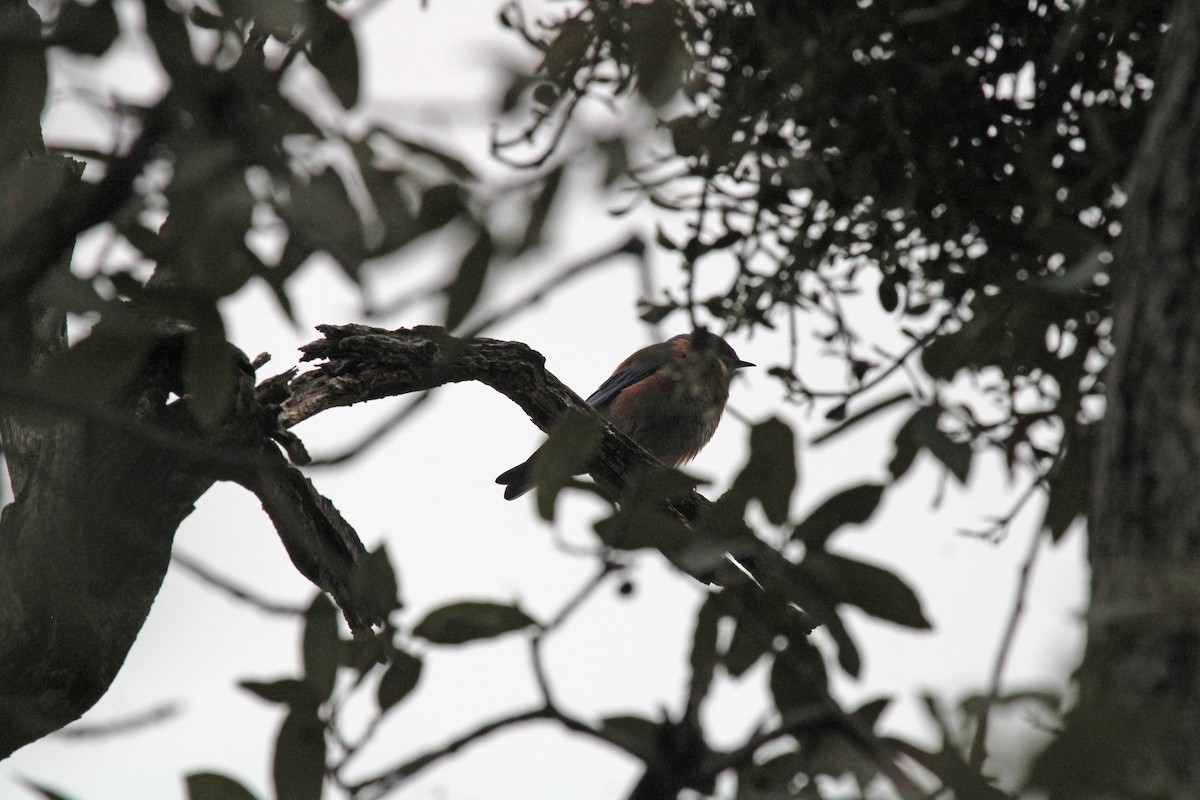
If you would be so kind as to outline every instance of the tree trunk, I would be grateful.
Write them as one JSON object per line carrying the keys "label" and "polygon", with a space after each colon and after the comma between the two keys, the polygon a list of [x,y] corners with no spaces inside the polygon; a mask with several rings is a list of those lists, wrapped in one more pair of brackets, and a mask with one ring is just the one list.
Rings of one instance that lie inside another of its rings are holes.
{"label": "tree trunk", "polygon": [[1088,646],[1078,677],[1080,693],[1064,734],[1040,760],[1035,777],[1058,797],[1194,797],[1200,794],[1200,1],[1180,0],[1163,48],[1152,111],[1127,184],[1128,199],[1114,277],[1114,355],[1107,372],[1107,407],[1095,457],[1089,523],[1089,558],[1092,572]]}

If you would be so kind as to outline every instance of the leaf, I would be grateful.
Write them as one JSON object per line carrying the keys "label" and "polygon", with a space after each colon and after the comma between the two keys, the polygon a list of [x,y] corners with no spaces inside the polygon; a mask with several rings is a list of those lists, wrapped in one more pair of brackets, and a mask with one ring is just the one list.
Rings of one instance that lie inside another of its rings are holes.
{"label": "leaf", "polygon": [[461,189],[456,184],[448,183],[431,187],[423,193],[415,224],[417,235],[422,235],[447,225],[466,211]]}
{"label": "leaf", "polygon": [[308,54],[310,62],[325,78],[330,88],[344,108],[350,109],[357,103],[360,89],[360,66],[358,49],[355,37],[349,22],[322,3],[308,3],[314,17]]}
{"label": "leaf", "polygon": [[545,176],[541,190],[531,204],[525,232],[517,252],[523,252],[542,244],[544,228],[558,193],[564,171],[561,165],[552,170]]}
{"label": "leaf", "polygon": [[769,686],[776,707],[781,713],[823,701],[828,695],[828,676],[823,657],[817,649],[805,639],[796,638],[789,641],[786,649],[776,655],[771,670]]}
{"label": "leaf", "polygon": [[186,776],[186,784],[188,795],[188,800],[256,800],[255,795],[237,781],[227,776],[215,773],[193,773]]}
{"label": "leaf", "polygon": [[795,438],[791,428],[783,421],[774,417],[753,426],[750,435],[750,457],[746,466],[737,478],[738,482],[745,481],[759,500],[769,521],[778,525],[787,521],[791,497],[798,479]]}
{"label": "leaf", "polygon": [[[1010,796],[992,785],[975,769],[966,764],[957,753],[949,749],[938,752],[926,751],[906,741],[886,737],[881,740],[908,757],[943,781],[954,792],[954,796],[966,800],[1013,800]],[[1079,790],[1081,783],[1070,786],[1071,790]],[[1101,789],[1102,785],[1097,784],[1094,788]],[[1037,774],[1035,766],[1035,786]]]}
{"label": "leaf", "polygon": [[377,691],[377,700],[381,712],[387,711],[407,696],[417,686],[423,667],[423,661],[418,657],[398,649],[394,655],[393,661],[380,680]]}
{"label": "leaf", "polygon": [[878,299],[883,310],[889,313],[894,312],[899,304],[899,294],[896,282],[893,276],[887,275],[879,284],[877,290]]}
{"label": "leaf", "polygon": [[202,428],[213,429],[224,419],[232,408],[235,385],[235,366],[232,347],[226,340],[224,324],[215,305],[207,304],[195,309],[192,319],[196,327],[185,339],[183,363],[183,377],[189,409],[193,417]]}
{"label": "leaf", "polygon": [[712,681],[718,657],[717,651],[719,624],[722,614],[720,608],[721,601],[718,594],[710,594],[705,600],[697,614],[689,660],[691,670],[690,695],[697,702],[706,696]]}
{"label": "leaf", "polygon": [[475,242],[462,259],[453,282],[447,289],[447,305],[445,327],[451,331],[463,322],[469,312],[474,308],[482,293],[484,282],[494,249],[492,238],[486,229],[479,229]]}
{"label": "leaf", "polygon": [[273,778],[277,800],[321,800],[325,773],[326,744],[324,726],[317,715],[315,706],[293,706],[282,725],[276,741],[273,759]]}
{"label": "leaf", "polygon": [[930,453],[942,463],[961,484],[967,484],[973,452],[969,442],[961,442],[953,440],[941,429],[934,426],[926,431],[926,445]]}
{"label": "leaf", "polygon": [[787,800],[794,797],[806,797],[792,791],[791,784],[796,775],[803,771],[802,754],[792,749],[759,763],[749,758],[737,767],[737,791],[736,800]]}
{"label": "leaf", "polygon": [[305,674],[304,681],[324,701],[331,696],[336,680],[340,651],[337,617],[334,606],[324,593],[318,593],[306,613],[306,622],[302,644]]}
{"label": "leaf", "polygon": [[758,499],[769,520],[776,524],[783,524],[787,519],[791,498],[798,478],[795,438],[791,428],[778,418],[771,418],[752,427],[750,434],[750,453],[746,463],[730,487],[713,506],[705,522],[707,528],[718,531],[731,528],[743,521],[746,506],[751,499]]}
{"label": "leaf", "polygon": [[654,763],[660,761],[661,724],[641,717],[630,715],[620,715],[603,718],[600,725],[601,734],[623,749],[648,763]]}
{"label": "leaf", "polygon": [[72,800],[68,796],[33,781],[22,778],[21,782],[32,791],[39,793],[46,800]]}
{"label": "leaf", "polygon": [[362,678],[377,665],[386,663],[392,650],[390,643],[390,633],[384,630],[373,635],[339,640],[339,664],[355,671],[358,675],[355,685],[361,682]]}
{"label": "leaf", "polygon": [[1075,433],[1065,445],[1068,449],[1055,473],[1048,482],[1048,499],[1043,521],[1043,529],[1049,531],[1053,542],[1058,542],[1074,520],[1085,512],[1091,472],[1091,439],[1077,428]]}
{"label": "leaf", "polygon": [[348,275],[355,278],[367,254],[362,222],[342,180],[333,169],[326,169],[303,180],[295,180],[289,186],[289,200],[276,203],[276,212],[287,224],[289,232],[288,246],[293,247],[294,254],[289,257],[286,249],[284,261],[289,268],[297,268],[310,253],[322,250],[334,258]]}
{"label": "leaf", "polygon": [[895,452],[888,468],[894,482],[905,474],[913,463],[921,448],[927,444],[929,430],[936,428],[940,410],[934,406],[921,406],[914,412],[897,433],[895,439]]}
{"label": "leaf", "polygon": [[397,573],[391,562],[384,544],[380,544],[376,550],[369,552],[359,564],[360,577],[366,587],[371,599],[371,606],[385,617],[393,611],[400,609],[403,605],[399,595],[399,586]]}
{"label": "leaf", "polygon": [[313,690],[313,687],[303,681],[292,678],[286,678],[270,682],[248,681],[239,682],[240,687],[267,701],[292,706],[314,706],[320,703],[320,699]]}
{"label": "leaf", "polygon": [[538,451],[533,461],[532,478],[535,486],[538,513],[545,521],[554,519],[556,501],[559,494],[571,481],[573,477],[585,471],[601,439],[604,423],[598,415],[585,413],[568,413],[559,419],[550,430],[548,438]]}
{"label": "leaf", "polygon": [[[0,49],[0,172],[19,159],[30,147],[39,147],[42,141],[40,122],[47,95],[48,79],[45,48],[41,46],[21,47],[7,45]],[[35,42],[41,35],[41,21],[37,12],[27,4],[10,4],[5,9],[5,21],[14,39],[26,34]]]}
{"label": "leaf", "polygon": [[652,548],[662,553],[683,569],[678,560],[684,549],[697,541],[691,531],[678,515],[669,509],[668,501],[694,488],[696,480],[676,469],[663,467],[654,469],[639,479],[632,499],[627,499],[613,516],[596,523],[595,530],[603,542],[610,547],[625,550]]}
{"label": "leaf", "polygon": [[119,26],[111,0],[95,0],[89,5],[84,5],[74,0],[69,0],[62,5],[54,26],[51,42],[80,54],[97,57],[107,52],[119,34]]}
{"label": "leaf", "polygon": [[55,353],[38,367],[35,380],[40,388],[53,396],[67,399],[74,404],[93,405],[111,399],[140,373],[154,345],[153,336],[147,331],[102,320],[87,337],[66,350]]}
{"label": "leaf", "polygon": [[919,599],[910,587],[894,574],[880,567],[819,550],[810,550],[797,567],[799,571],[811,585],[823,590],[823,596],[836,603],[844,603],[856,606],[869,615],[907,627],[926,630],[931,627],[923,613]]}
{"label": "leaf", "polygon": [[823,548],[831,535],[844,525],[865,523],[877,509],[885,488],[882,484],[869,483],[855,486],[833,495],[812,511],[808,517],[793,529],[791,539],[802,541],[813,547]]}
{"label": "leaf", "polygon": [[722,662],[729,674],[734,677],[739,677],[751,668],[768,650],[771,638],[755,618],[750,614],[743,614],[738,617],[734,633],[726,650],[722,655]]}
{"label": "leaf", "polygon": [[495,637],[538,624],[517,606],[479,601],[467,601],[442,606],[430,612],[413,630],[413,635],[423,638],[434,643],[452,645]]}

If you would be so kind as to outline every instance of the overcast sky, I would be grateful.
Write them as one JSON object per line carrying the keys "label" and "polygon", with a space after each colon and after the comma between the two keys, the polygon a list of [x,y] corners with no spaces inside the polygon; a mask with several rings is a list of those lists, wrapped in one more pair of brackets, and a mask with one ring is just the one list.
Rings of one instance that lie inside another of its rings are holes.
{"label": "overcast sky", "polygon": [[[264,798],[271,797],[270,756],[280,710],[237,688],[237,680],[293,676],[299,673],[299,625],[232,601],[174,565],[143,631],[111,689],[79,725],[101,725],[171,703],[173,717],[132,734],[99,739],[52,735],[0,763],[0,798],[32,798],[19,782],[29,778],[79,800],[181,799],[184,774],[202,769],[229,773]],[[482,385],[453,385],[407,425],[343,468],[313,470],[311,476],[370,546],[386,541],[400,575],[407,625],[450,598],[518,600],[535,616],[550,617],[594,570],[591,561],[563,554],[534,513],[531,496],[507,504],[492,478],[528,455],[542,436],[514,405]],[[923,459],[865,529],[846,530],[832,548],[893,569],[917,589],[935,629],[918,634],[849,615],[865,654],[861,680],[836,682],[849,705],[882,694],[898,695],[884,725],[932,745],[936,741],[918,697],[928,691],[949,703],[985,686],[1017,577],[1043,506],[1034,501],[1000,545],[957,534],[1009,509],[1014,489],[991,456],[978,458],[969,490],[945,486],[935,465]],[[486,164],[489,109],[504,59],[529,58],[514,35],[496,25],[497,2],[392,0],[377,5],[358,28],[366,76],[358,119],[379,120],[409,134],[454,144],[476,164]],[[586,717],[679,708],[699,587],[645,555],[631,574],[636,588],[629,598],[603,590],[546,646],[551,678],[566,709]],[[402,798],[501,798],[598,800],[621,797],[636,776],[635,763],[547,724],[501,735],[446,761],[395,795]],[[517,637],[460,648],[429,648],[421,686],[396,712],[360,766],[370,772],[436,745],[492,717],[538,701],[523,642]],[[650,342],[653,334],[636,316],[639,280],[631,268],[614,264],[487,334],[524,341],[546,355],[548,368],[583,395],[594,389],[629,352]],[[177,534],[177,549],[273,600],[305,606],[315,590],[293,568],[255,499],[239,487],[220,485],[207,494]],[[1087,597],[1082,534],[1073,530],[1061,545],[1042,552],[1008,675],[1009,688],[1063,688],[1082,651],[1078,619]],[[298,346],[317,337],[311,325],[362,321],[361,293],[331,265],[317,261],[302,271],[292,289],[302,327],[290,325],[261,286],[250,286],[223,307],[234,342],[251,354],[273,354],[264,376],[296,364]],[[638,214],[616,220],[586,187],[588,164],[578,164],[568,180],[578,188],[554,214],[547,251],[494,279],[488,301],[494,309],[559,268],[636,230],[653,234],[653,218]],[[161,90],[151,57],[126,40],[100,63],[58,55],[46,138],[105,138],[109,131],[73,90],[80,88],[142,100]],[[801,478],[794,518],[838,489],[884,476],[900,412],[823,446],[800,448]],[[763,710],[764,671],[756,668],[738,682],[722,682],[709,713],[715,745],[733,745],[757,723]],[[326,413],[296,429],[315,456],[338,452],[399,407],[395,401]],[[783,403],[781,387],[760,368],[734,383],[731,406],[750,422],[778,414],[795,423],[804,442],[826,425]],[[434,247],[371,266],[368,283],[385,301],[443,274],[453,258]],[[714,482],[705,492],[715,497],[745,460],[746,425],[728,414],[713,442],[690,468]],[[743,358],[766,367],[786,360],[783,336],[729,339]],[[564,540],[586,544],[596,507],[582,500],[569,504],[554,530]],[[388,327],[439,323],[442,305],[431,300],[374,323]],[[806,344],[814,356],[812,378],[835,382],[841,373],[821,371],[815,344]],[[1020,718],[999,729],[992,746],[1003,755],[1006,729],[1027,730]],[[659,257],[654,264],[661,283],[673,280],[671,261]],[[137,8],[117,0],[127,22]]]}

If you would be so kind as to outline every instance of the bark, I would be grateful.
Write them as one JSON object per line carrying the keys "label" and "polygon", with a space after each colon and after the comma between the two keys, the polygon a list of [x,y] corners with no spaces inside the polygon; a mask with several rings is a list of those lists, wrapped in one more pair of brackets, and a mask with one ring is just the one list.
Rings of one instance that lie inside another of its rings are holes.
{"label": "bark", "polygon": [[1092,572],[1088,646],[1079,676],[1080,697],[1061,739],[1041,758],[1037,777],[1059,797],[1194,797],[1200,795],[1200,572],[1200,208],[1200,2],[1185,0],[1177,4],[1155,85],[1155,104],[1127,185],[1128,199],[1114,279],[1114,356],[1107,372],[1107,409],[1097,446],[1089,522],[1089,558]]}
{"label": "bark", "polygon": [[[25,384],[0,378],[0,422],[11,465],[16,500],[4,510],[0,530],[0,757],[76,719],[106,691],[133,643],[166,574],[174,532],[198,499],[215,480],[235,480],[259,496],[296,567],[337,601],[353,630],[362,632],[381,620],[370,587],[363,585],[356,565],[364,551],[354,530],[279,451],[280,444],[299,462],[306,458],[302,445],[285,429],[327,409],[476,379],[514,400],[545,431],[567,412],[594,414],[584,401],[544,369],[544,358],[523,344],[483,339],[458,340],[439,328],[387,331],[360,326],[324,327],[325,337],[305,347],[305,358],[320,362],[315,369],[296,375],[294,370],[253,386],[252,371],[243,359],[234,410],[218,430],[202,431],[193,422],[185,400],[167,403],[168,392],[182,393],[180,338],[166,334],[137,381],[102,409],[63,407],[47,416],[42,396]],[[607,425],[588,469],[615,498],[659,463],[621,433]],[[710,503],[693,491],[671,498],[670,511],[686,525],[701,518]],[[762,580],[778,555],[764,547],[756,562]],[[32,321],[27,313],[0,317],[11,326]],[[60,326],[46,340],[62,345]],[[12,364],[12,348],[0,347]]]}

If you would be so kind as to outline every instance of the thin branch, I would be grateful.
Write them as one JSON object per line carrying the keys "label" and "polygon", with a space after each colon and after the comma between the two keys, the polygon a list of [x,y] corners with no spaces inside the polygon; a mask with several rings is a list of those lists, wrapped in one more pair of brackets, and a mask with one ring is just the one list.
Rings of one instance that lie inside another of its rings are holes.
{"label": "thin branch", "polygon": [[646,246],[640,235],[632,234],[618,245],[607,247],[571,265],[504,309],[480,320],[471,327],[460,334],[465,338],[474,337],[524,311],[543,300],[547,296],[570,281],[594,268],[606,264],[617,255],[632,255],[640,260]]}
{"label": "thin branch", "polygon": [[427,403],[432,395],[427,391],[421,393],[413,400],[394,413],[384,422],[362,437],[358,443],[334,455],[312,460],[305,467],[325,467],[338,465],[361,455],[374,446],[385,440],[386,436],[404,423]]}
{"label": "thin branch", "polygon": [[999,696],[1005,668],[1014,643],[1020,619],[1024,612],[1026,598],[1043,537],[1043,528],[1038,524],[1031,539],[1030,546],[1020,569],[1014,600],[991,672],[989,692],[980,712],[968,757],[968,763],[975,771],[980,771],[986,758],[986,740],[988,732],[990,711]]}
{"label": "thin branch", "polygon": [[217,574],[190,557],[175,549],[172,554],[172,562],[202,581],[227,594],[260,610],[270,614],[302,617],[306,612],[305,608],[271,601],[249,590],[239,586],[229,579]]}
{"label": "thin branch", "polygon": [[400,784],[427,768],[478,740],[505,728],[533,720],[554,718],[548,708],[542,707],[499,718],[486,723],[438,748],[429,751],[386,772],[347,787],[351,797],[357,800],[374,800],[383,796]]}
{"label": "thin branch", "polygon": [[62,738],[85,739],[101,738],[131,733],[169,719],[179,713],[176,704],[168,702],[121,719],[95,724],[75,724],[59,730],[52,735]]}
{"label": "thin branch", "polygon": [[618,563],[605,559],[602,563],[601,569],[590,579],[568,600],[551,621],[542,626],[530,639],[530,654],[535,680],[547,708],[557,710],[557,706],[551,689],[542,654],[542,644],[546,636],[562,626],[573,613],[592,595],[610,574],[622,568]]}

